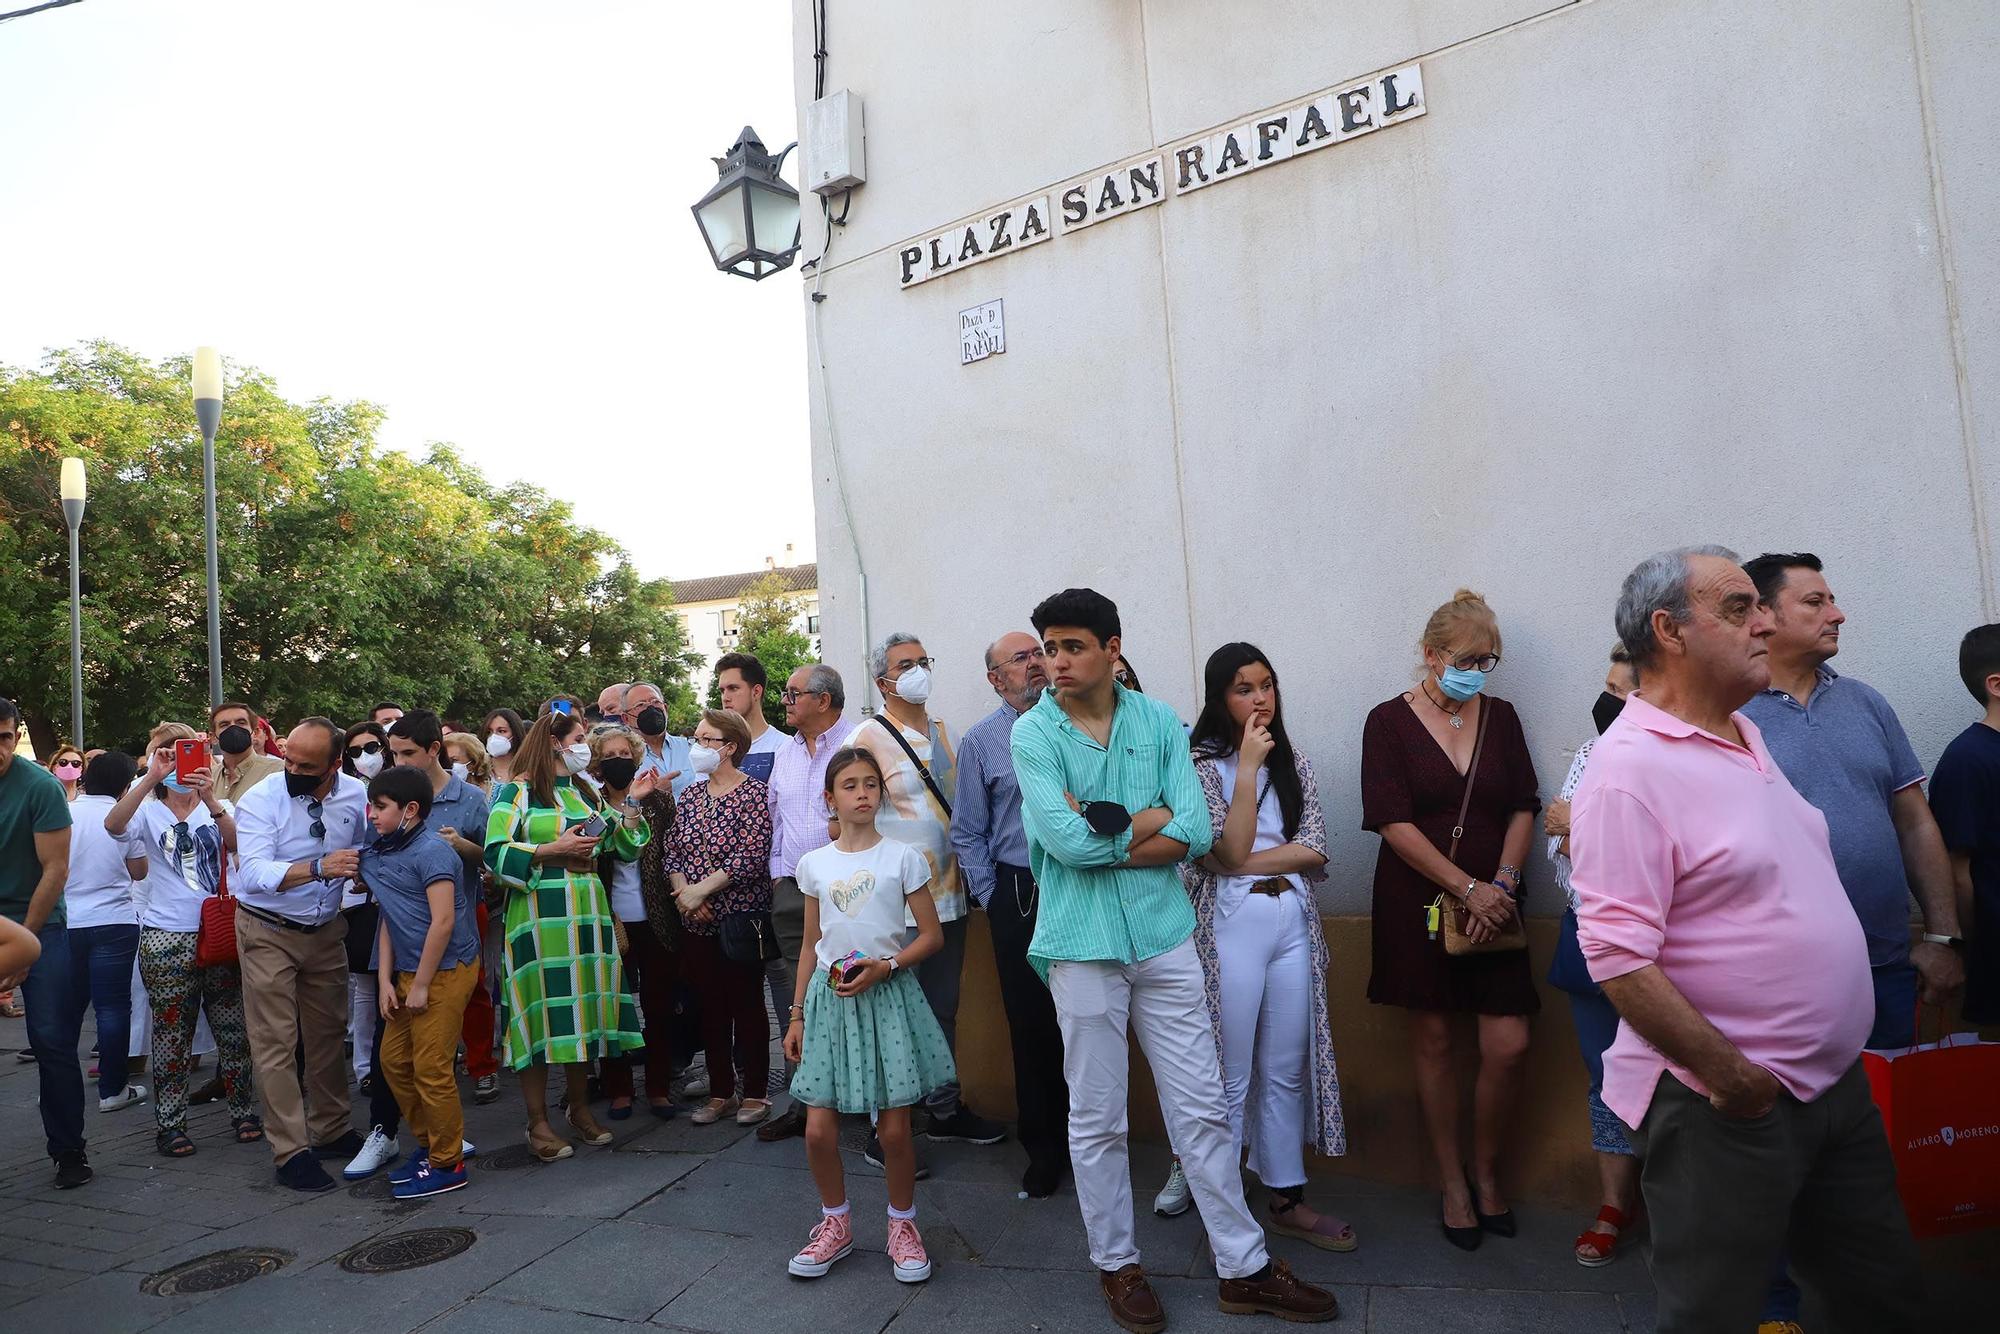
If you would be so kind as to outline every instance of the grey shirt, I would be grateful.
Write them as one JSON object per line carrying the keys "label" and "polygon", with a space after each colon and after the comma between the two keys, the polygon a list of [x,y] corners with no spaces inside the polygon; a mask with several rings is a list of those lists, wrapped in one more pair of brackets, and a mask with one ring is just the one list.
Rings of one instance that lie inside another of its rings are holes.
{"label": "grey shirt", "polygon": [[1815,690],[1804,705],[1782,690],[1767,689],[1744,705],[1743,712],[1758,726],[1770,753],[1795,789],[1825,816],[1837,871],[1866,935],[1871,967],[1901,964],[1908,959],[1911,896],[1900,843],[1891,814],[1891,799],[1897,792],[1924,781],[1925,773],[1891,705],[1873,688],[1821,666]]}

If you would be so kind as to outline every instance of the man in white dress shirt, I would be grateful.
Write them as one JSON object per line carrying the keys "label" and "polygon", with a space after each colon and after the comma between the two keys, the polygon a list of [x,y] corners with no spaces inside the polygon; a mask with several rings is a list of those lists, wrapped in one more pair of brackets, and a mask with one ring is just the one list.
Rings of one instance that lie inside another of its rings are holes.
{"label": "man in white dress shirt", "polygon": [[639,773],[653,772],[671,783],[672,795],[676,800],[686,788],[702,778],[692,770],[690,742],[685,738],[668,733],[664,697],[658,686],[642,681],[627,687],[620,711],[625,722],[639,731],[645,743],[645,752],[640,758]]}
{"label": "man in white dress shirt", "polygon": [[[350,1106],[341,1045],[347,1022],[346,920],[340,913],[343,890],[358,870],[358,852],[367,829],[365,785],[340,771],[344,733],[328,719],[308,718],[287,737],[285,770],[260,782],[241,798],[236,811],[239,861],[236,927],[249,1046],[280,1184],[302,1191],[323,1191],[335,1185],[317,1158],[354,1156],[362,1145],[348,1125]],[[303,1044],[305,1087],[301,1089],[294,1049]]]}

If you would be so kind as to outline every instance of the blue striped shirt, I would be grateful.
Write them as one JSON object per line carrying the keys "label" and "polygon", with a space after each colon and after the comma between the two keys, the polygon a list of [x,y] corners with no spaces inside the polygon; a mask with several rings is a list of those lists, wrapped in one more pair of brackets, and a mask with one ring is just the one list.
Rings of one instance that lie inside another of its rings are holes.
{"label": "blue striped shirt", "polygon": [[1210,818],[1181,723],[1168,704],[1117,686],[1108,746],[1101,745],[1071,721],[1052,689],[1015,724],[1010,740],[1032,870],[1040,890],[1040,910],[1028,959],[1045,978],[1050,964],[1059,961],[1139,962],[1164,953],[1188,939],[1196,926],[1192,908],[1175,866],[1129,867],[1130,829],[1115,835],[1098,834],[1069,805],[1065,793],[1082,803],[1112,800],[1133,813],[1164,805],[1174,816],[1160,833],[1188,846],[1190,859],[1206,855],[1214,842]]}
{"label": "blue striped shirt", "polygon": [[957,754],[957,778],[954,792],[951,838],[970,895],[982,908],[986,906],[996,886],[995,862],[1027,867],[1029,851],[1021,813],[1021,796],[1014,770],[1010,738],[1020,714],[1004,702],[995,711],[963,733]]}

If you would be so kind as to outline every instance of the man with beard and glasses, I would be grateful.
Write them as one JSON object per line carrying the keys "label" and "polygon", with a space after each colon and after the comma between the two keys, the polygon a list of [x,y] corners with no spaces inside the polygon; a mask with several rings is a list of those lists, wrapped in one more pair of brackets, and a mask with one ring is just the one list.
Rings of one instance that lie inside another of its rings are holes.
{"label": "man with beard and glasses", "polygon": [[[362,1137],[347,1127],[349,1103],[342,1044],[347,1022],[346,918],[340,912],[343,891],[356,873],[367,826],[365,784],[340,769],[344,732],[327,718],[303,720],[285,740],[285,769],[245,793],[237,808],[239,871],[234,888],[237,900],[236,931],[252,1063],[280,1183],[300,1191],[324,1191],[335,1185],[317,1158],[353,1158],[364,1147]],[[295,1053],[304,1047],[304,1088]]]}
{"label": "man with beard and glasses", "polygon": [[1010,746],[1014,725],[1041,697],[1047,686],[1044,648],[1031,634],[1013,631],[993,643],[985,652],[986,678],[1001,704],[963,734],[959,745],[951,840],[970,897],[987,913],[1003,1007],[1010,1032],[1020,1140],[1029,1157],[1021,1188],[1033,1199],[1052,1196],[1069,1168],[1068,1123],[1069,1090],[1063,1071],[1061,1031],[1051,996],[1027,958],[1037,919],[1038,889],[1028,865],[1028,846]]}
{"label": "man with beard and glasses", "polygon": [[693,770],[690,757],[691,747],[687,738],[668,734],[663,694],[657,686],[648,682],[636,682],[626,690],[618,715],[641,734],[647,750],[641,761],[639,773],[655,773],[662,780],[671,782],[673,796],[677,799],[685,789],[701,779]]}
{"label": "man with beard and glasses", "polygon": [[213,739],[216,758],[213,791],[219,800],[233,804],[258,783],[283,769],[283,760],[257,752],[258,715],[250,704],[234,700],[212,708],[209,733]]}

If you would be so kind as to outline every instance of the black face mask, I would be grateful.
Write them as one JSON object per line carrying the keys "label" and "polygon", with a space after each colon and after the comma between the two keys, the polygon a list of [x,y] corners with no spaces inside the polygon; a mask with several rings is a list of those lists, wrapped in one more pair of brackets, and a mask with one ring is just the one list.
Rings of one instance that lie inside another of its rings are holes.
{"label": "black face mask", "polygon": [[216,739],[221,750],[228,754],[239,755],[247,752],[252,748],[253,738],[249,729],[240,725],[232,725],[221,730]]}
{"label": "black face mask", "polygon": [[1601,736],[1620,715],[1625,704],[1625,700],[1608,692],[1601,692],[1592,709],[1595,724]]}
{"label": "black face mask", "polygon": [[664,734],[666,730],[666,715],[663,709],[657,706],[649,706],[638,713],[634,721],[638,729],[641,733],[650,737],[656,737]]}
{"label": "black face mask", "polygon": [[629,758],[611,757],[600,761],[598,767],[599,775],[609,787],[622,790],[630,786],[637,774],[637,762]]}
{"label": "black face mask", "polygon": [[288,794],[294,798],[310,796],[320,786],[327,776],[324,772],[316,774],[300,774],[287,770],[284,776]]}

